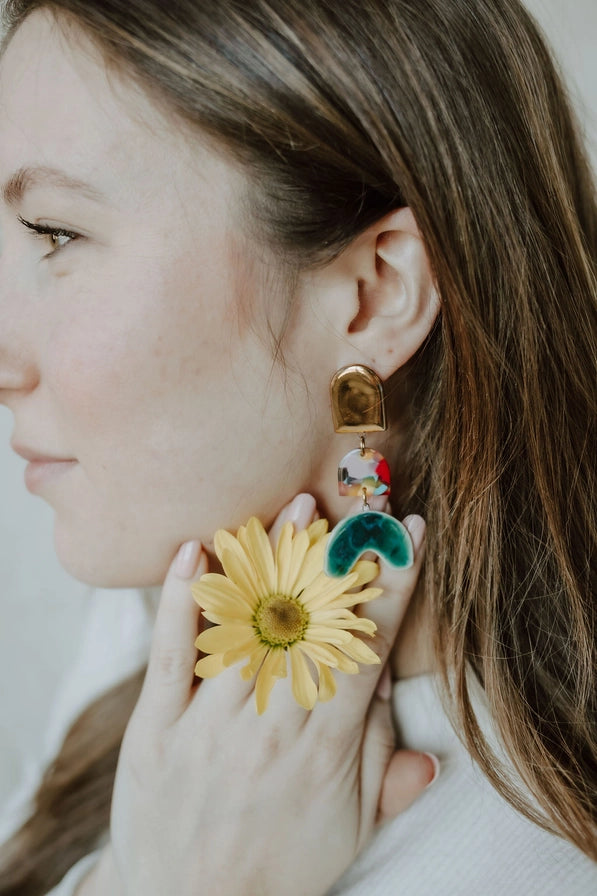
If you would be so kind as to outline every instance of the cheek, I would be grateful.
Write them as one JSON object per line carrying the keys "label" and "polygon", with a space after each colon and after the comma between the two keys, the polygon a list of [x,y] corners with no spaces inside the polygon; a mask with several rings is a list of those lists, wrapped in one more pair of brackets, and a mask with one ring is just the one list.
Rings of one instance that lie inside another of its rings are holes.
{"label": "cheek", "polygon": [[106,426],[117,434],[120,428],[146,417],[151,418],[178,394],[183,394],[185,386],[199,379],[214,353],[214,339],[207,336],[222,331],[208,309],[201,309],[188,283],[184,292],[176,270],[155,264],[143,271],[143,276],[136,270],[125,272],[117,266],[111,276],[97,277],[101,290],[81,290],[75,302],[73,294],[75,284],[70,285],[71,300],[63,303],[71,312],[53,325],[45,368],[48,382],[65,414],[83,428],[103,426],[103,435],[107,435]]}
{"label": "cheek", "polygon": [[244,327],[231,309],[233,292],[226,283],[192,283],[179,272],[167,281],[156,276],[111,292],[104,277],[102,299],[90,297],[85,309],[54,329],[46,365],[47,378],[68,451],[80,460],[79,477],[56,503],[56,547],[63,564],[76,577],[95,584],[118,585],[154,584],[162,580],[172,555],[182,541],[198,536],[208,546],[217,527],[235,528],[255,513],[267,523],[286,501],[308,485],[317,431],[301,377],[295,377],[273,364],[270,346]]}
{"label": "cheek", "polygon": [[131,374],[135,364],[135,350],[130,340],[122,334],[116,334],[105,328],[97,329],[72,326],[61,340],[56,340],[53,347],[53,357],[47,368],[47,380],[66,420],[83,428],[97,422],[108,407],[114,414],[120,406],[124,412],[131,387]]}
{"label": "cheek", "polygon": [[265,380],[265,350],[258,352],[248,334],[230,321],[230,299],[225,281],[213,283],[214,277],[202,280],[203,288],[176,269],[170,277],[155,269],[149,280],[130,282],[111,290],[104,277],[101,296],[87,293],[79,311],[54,324],[47,346],[44,372],[67,453],[78,458],[95,491],[95,503],[103,501],[102,514],[107,513],[109,498],[117,507],[120,496],[146,509],[166,504],[171,507],[188,503],[189,476],[210,498],[217,484],[227,480],[242,463],[243,444],[260,441],[262,385]]}
{"label": "cheek", "polygon": [[[96,587],[148,587],[162,584],[169,565],[181,542],[168,535],[166,522],[160,537],[148,529],[146,520],[139,520],[139,525],[128,524],[124,521],[122,512],[98,513],[91,503],[83,498],[77,510],[73,511],[69,501],[55,507],[54,532],[54,545],[58,559],[67,572],[76,579]],[[79,497],[84,490],[78,490]]]}

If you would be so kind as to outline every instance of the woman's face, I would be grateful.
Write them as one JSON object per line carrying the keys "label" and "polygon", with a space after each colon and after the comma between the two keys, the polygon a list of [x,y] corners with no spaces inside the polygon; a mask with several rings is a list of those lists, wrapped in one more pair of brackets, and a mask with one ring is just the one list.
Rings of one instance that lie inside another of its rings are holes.
{"label": "woman's face", "polygon": [[[325,393],[331,370],[320,364],[324,343],[297,310],[289,332],[287,377],[275,363],[263,316],[266,304],[274,331],[284,313],[284,291],[267,272],[266,255],[245,241],[240,198],[244,182],[233,166],[177,129],[148,99],[107,70],[84,37],[68,42],[46,13],[35,13],[19,28],[0,63],[0,181],[10,185],[0,208],[0,399],[14,412],[14,442],[35,458],[55,458],[72,463],[33,464],[27,484],[55,509],[55,540],[60,560],[75,576],[92,583],[115,586],[159,583],[178,544],[194,536],[208,544],[215,528],[236,526],[255,512],[267,521],[294,492],[309,486],[314,475],[313,458],[324,451],[329,428]],[[33,225],[56,228],[77,237],[39,235],[19,221],[19,216]],[[310,388],[317,397],[314,408],[297,372],[311,369]]]}

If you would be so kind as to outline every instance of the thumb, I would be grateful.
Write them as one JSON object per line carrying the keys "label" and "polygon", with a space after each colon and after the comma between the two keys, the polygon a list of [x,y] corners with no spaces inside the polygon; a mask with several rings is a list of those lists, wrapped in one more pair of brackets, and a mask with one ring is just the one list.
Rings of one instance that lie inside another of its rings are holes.
{"label": "thumb", "polygon": [[383,782],[379,800],[377,822],[381,823],[395,817],[409,807],[424,790],[436,781],[440,771],[440,762],[433,754],[416,752],[411,750],[399,750],[393,754],[388,765]]}

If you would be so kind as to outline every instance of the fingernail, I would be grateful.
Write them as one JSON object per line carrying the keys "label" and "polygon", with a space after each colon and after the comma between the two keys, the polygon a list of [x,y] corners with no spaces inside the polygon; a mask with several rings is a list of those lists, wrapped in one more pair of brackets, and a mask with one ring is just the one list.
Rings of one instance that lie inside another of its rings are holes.
{"label": "fingernail", "polygon": [[423,542],[425,536],[426,526],[424,519],[418,515],[408,515],[403,521],[404,526],[407,528],[413,543],[415,554],[417,554]]}
{"label": "fingernail", "polygon": [[201,545],[199,540],[192,540],[182,544],[175,559],[174,571],[178,578],[183,579],[188,579],[192,578],[197,568]]}
{"label": "fingernail", "polygon": [[312,495],[305,493],[301,493],[295,497],[287,508],[287,512],[286,519],[294,523],[297,529],[302,529],[307,527],[311,522],[316,509],[316,502]]}
{"label": "fingernail", "polygon": [[430,780],[425,789],[426,789],[432,786],[439,776],[441,768],[440,763],[437,757],[433,754],[426,752],[422,754],[429,760],[431,767],[432,776]]}

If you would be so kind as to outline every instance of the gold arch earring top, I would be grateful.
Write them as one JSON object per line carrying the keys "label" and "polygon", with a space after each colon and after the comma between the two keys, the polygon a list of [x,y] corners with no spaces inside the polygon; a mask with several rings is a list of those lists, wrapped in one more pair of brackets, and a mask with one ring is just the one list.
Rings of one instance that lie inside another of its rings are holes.
{"label": "gold arch earring top", "polygon": [[370,432],[387,430],[383,386],[376,372],[364,365],[350,365],[337,371],[330,384],[333,423],[336,432]]}

